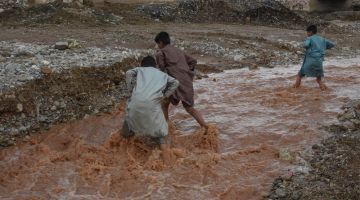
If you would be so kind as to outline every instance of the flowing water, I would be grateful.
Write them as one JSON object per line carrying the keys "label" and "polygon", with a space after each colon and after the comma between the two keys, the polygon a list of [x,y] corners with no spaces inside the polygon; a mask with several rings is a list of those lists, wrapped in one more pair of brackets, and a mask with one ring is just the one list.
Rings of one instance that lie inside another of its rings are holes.
{"label": "flowing water", "polygon": [[298,66],[280,67],[269,69],[262,68],[254,71],[246,69],[231,70],[218,74],[212,74],[209,78],[197,81],[195,85],[197,93],[197,107],[212,125],[205,136],[203,130],[198,130],[197,124],[179,107],[172,110],[171,140],[172,144],[171,159],[164,164],[159,151],[149,142],[142,139],[124,140],[118,134],[122,121],[124,104],[112,114],[95,116],[69,124],[55,126],[46,133],[35,135],[28,141],[0,152],[0,199],[247,199],[262,199],[270,189],[273,179],[287,171],[297,159],[280,159],[279,151],[287,150],[295,158],[298,152],[309,148],[315,143],[327,136],[320,128],[335,121],[342,104],[350,98],[360,98],[360,58],[336,59],[326,62],[326,82],[330,90],[324,92],[318,89],[315,81],[310,78],[304,79],[301,89],[294,89],[290,87],[295,80]]}

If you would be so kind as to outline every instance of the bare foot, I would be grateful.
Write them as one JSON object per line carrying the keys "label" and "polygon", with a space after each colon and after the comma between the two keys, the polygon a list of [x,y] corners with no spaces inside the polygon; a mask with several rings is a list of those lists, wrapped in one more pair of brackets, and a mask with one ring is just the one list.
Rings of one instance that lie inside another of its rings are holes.
{"label": "bare foot", "polygon": [[296,79],[296,81],[294,85],[293,84],[293,88],[299,88],[301,86],[302,78],[302,77],[298,75]]}
{"label": "bare foot", "polygon": [[208,125],[201,127],[205,129],[204,135],[207,135],[209,127],[209,125],[207,124]]}
{"label": "bare foot", "polygon": [[300,88],[300,83],[296,83],[291,87],[296,88]]}
{"label": "bare foot", "polygon": [[167,149],[168,149],[167,145],[165,144],[160,144],[160,150],[163,151]]}

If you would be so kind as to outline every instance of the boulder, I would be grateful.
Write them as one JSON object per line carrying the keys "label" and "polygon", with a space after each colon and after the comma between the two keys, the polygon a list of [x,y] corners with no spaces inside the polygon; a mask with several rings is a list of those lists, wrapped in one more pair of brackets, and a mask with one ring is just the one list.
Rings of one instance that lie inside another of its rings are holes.
{"label": "boulder", "polygon": [[65,50],[69,48],[68,42],[57,42],[55,45],[55,49],[60,50]]}

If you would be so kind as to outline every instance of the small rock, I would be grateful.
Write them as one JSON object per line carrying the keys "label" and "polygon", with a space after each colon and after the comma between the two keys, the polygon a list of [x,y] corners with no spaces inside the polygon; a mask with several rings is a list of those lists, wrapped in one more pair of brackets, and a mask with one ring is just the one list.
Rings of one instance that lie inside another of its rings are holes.
{"label": "small rock", "polygon": [[13,135],[17,135],[19,132],[19,130],[15,128],[11,128],[11,130],[10,134]]}
{"label": "small rock", "polygon": [[0,9],[0,13],[4,12],[5,10],[1,8]]}
{"label": "small rock", "polygon": [[23,110],[23,105],[19,103],[19,105],[18,103],[16,107],[18,112],[22,112]]}
{"label": "small rock", "polygon": [[112,101],[111,100],[111,99],[109,99],[107,100],[105,105],[107,106],[111,106],[115,103]]}
{"label": "small rock", "polygon": [[31,60],[31,64],[35,65],[39,63],[38,62],[36,58],[34,58]]}
{"label": "small rock", "polygon": [[291,154],[291,152],[287,149],[280,149],[279,154],[279,159],[285,161],[290,161],[294,159],[294,158]]}
{"label": "small rock", "polygon": [[295,191],[295,193],[294,191],[291,197],[292,200],[299,200],[301,198],[302,194],[299,192]]}
{"label": "small rock", "polygon": [[57,108],[55,105],[51,107],[51,111],[55,111]]}
{"label": "small rock", "polygon": [[351,50],[351,48],[349,47],[342,47],[342,50],[347,51]]}
{"label": "small rock", "polygon": [[60,103],[58,101],[54,101],[54,106],[58,107],[59,105],[60,107]]}
{"label": "small rock", "polygon": [[37,70],[40,68],[36,65],[32,65],[31,68]]}
{"label": "small rock", "polygon": [[55,45],[55,49],[60,50],[65,50],[69,48],[68,43],[69,42],[57,42]]}
{"label": "small rock", "polygon": [[110,99],[113,103],[117,101],[115,97],[113,96],[111,96]]}
{"label": "small rock", "polygon": [[316,144],[311,147],[313,148],[311,149],[316,150],[320,149],[320,145],[318,144]]}
{"label": "small rock", "polygon": [[246,17],[245,22],[246,24],[250,24],[251,23],[251,19],[248,15],[248,17]]}
{"label": "small rock", "polygon": [[48,118],[44,116],[40,116],[38,120],[40,121],[38,122],[47,122],[48,120]]}
{"label": "small rock", "polygon": [[27,128],[23,126],[21,126],[18,130],[20,131],[18,132],[23,132],[27,130]]}
{"label": "small rock", "polygon": [[27,141],[29,141],[31,139],[29,135],[28,135],[26,136],[25,136],[24,140]]}
{"label": "small rock", "polygon": [[343,123],[343,126],[350,130],[356,130],[356,127],[354,123],[350,121],[347,121]]}
{"label": "small rock", "polygon": [[44,65],[46,65],[46,66],[50,64],[50,62],[45,60],[44,59],[41,63]]}
{"label": "small rock", "polygon": [[258,66],[255,64],[253,64],[249,66],[249,70],[254,70],[258,69]]}
{"label": "small rock", "polygon": [[243,58],[243,56],[241,55],[235,55],[234,57],[234,61],[241,61]]}
{"label": "small rock", "polygon": [[46,75],[51,74],[52,73],[52,69],[48,67],[42,67],[41,69],[41,73],[42,73]]}
{"label": "small rock", "polygon": [[60,104],[60,108],[66,108],[66,103],[65,102],[61,102]]}
{"label": "small rock", "polygon": [[278,188],[278,190],[277,188],[275,192],[278,197],[283,198],[287,196],[287,194],[285,190],[281,188]]}

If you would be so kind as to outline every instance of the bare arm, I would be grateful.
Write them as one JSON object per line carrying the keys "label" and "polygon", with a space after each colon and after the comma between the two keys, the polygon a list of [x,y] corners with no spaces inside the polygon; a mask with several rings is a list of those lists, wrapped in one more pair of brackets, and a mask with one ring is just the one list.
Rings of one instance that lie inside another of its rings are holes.
{"label": "bare arm", "polygon": [[179,81],[175,79],[170,76],[168,76],[167,85],[167,86],[164,92],[164,96],[167,98],[169,98],[176,90],[179,86],[180,85]]}

